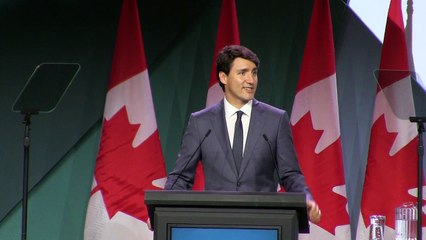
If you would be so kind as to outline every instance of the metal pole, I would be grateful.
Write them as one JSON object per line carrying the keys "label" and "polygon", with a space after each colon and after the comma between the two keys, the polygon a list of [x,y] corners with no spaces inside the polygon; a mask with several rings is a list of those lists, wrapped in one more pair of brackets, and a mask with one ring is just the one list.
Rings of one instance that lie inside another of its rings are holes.
{"label": "metal pole", "polygon": [[28,186],[29,164],[29,160],[30,138],[30,131],[31,113],[25,113],[24,121],[23,122],[25,125],[24,139],[23,143],[24,149],[24,160],[23,175],[22,204],[22,217],[21,234],[21,238],[22,240],[26,240],[27,234],[27,229],[28,195]]}

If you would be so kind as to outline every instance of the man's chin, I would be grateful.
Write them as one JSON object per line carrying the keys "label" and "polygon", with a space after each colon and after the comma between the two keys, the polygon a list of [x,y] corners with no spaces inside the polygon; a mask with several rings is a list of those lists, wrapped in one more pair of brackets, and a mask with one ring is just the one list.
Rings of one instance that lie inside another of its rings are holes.
{"label": "man's chin", "polygon": [[242,102],[245,104],[252,100],[253,100],[254,96],[250,97],[246,97],[242,99]]}
{"label": "man's chin", "polygon": [[248,102],[248,101],[253,100],[254,96],[254,92],[252,93],[246,93],[244,97],[244,100]]}

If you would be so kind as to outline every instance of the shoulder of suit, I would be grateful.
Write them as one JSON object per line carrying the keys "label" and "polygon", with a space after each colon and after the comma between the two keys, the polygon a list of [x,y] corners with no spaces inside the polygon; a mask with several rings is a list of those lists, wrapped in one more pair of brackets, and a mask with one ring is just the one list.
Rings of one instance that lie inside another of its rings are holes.
{"label": "shoulder of suit", "polygon": [[[277,107],[271,105],[260,101],[255,99],[253,99],[253,110],[271,114],[275,114],[280,115],[286,114],[286,111]],[[214,115],[223,112],[224,107],[223,104],[223,100],[216,104],[198,111],[192,113],[192,116],[197,118],[201,117]]]}
{"label": "shoulder of suit", "polygon": [[286,111],[277,107],[271,105],[257,100],[254,100],[253,104],[253,108],[256,108],[260,110],[261,111],[269,112],[269,113],[281,115],[285,113],[286,113]]}
{"label": "shoulder of suit", "polygon": [[197,117],[210,116],[208,115],[219,113],[223,107],[223,100],[211,106],[198,111],[192,113],[192,116]]}

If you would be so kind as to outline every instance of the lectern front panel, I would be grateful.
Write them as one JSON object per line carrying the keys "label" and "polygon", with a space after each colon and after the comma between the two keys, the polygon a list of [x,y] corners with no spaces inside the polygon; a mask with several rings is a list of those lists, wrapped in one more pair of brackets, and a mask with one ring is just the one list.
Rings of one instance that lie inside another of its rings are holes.
{"label": "lectern front panel", "polygon": [[164,208],[158,207],[155,213],[155,220],[156,232],[154,238],[156,240],[190,240],[194,239],[213,240],[237,240],[241,239],[248,240],[290,240],[297,239],[298,229],[296,210],[266,209],[211,208]]}

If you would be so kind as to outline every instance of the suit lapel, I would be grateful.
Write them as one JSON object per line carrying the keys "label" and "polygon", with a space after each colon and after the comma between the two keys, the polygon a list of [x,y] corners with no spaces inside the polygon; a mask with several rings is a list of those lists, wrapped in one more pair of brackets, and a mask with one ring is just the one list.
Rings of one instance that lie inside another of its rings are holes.
{"label": "suit lapel", "polygon": [[252,153],[258,140],[259,140],[262,135],[263,125],[264,127],[264,121],[262,121],[263,117],[263,109],[259,104],[258,100],[253,99],[253,103],[250,122],[249,126],[249,130],[246,142],[245,149],[241,166],[240,176],[243,174],[251,159],[253,155]]}
{"label": "suit lapel", "polygon": [[231,147],[230,145],[228,131],[226,125],[224,105],[223,100],[218,103],[218,105],[214,109],[212,112],[214,116],[211,120],[211,124],[213,127],[213,131],[214,131],[219,143],[220,147],[221,147],[224,154],[225,158],[231,167],[232,170],[236,176],[238,175],[233,156]]}

